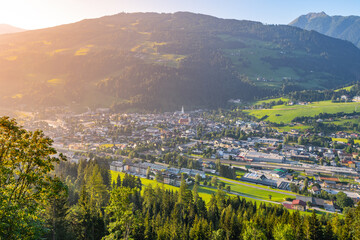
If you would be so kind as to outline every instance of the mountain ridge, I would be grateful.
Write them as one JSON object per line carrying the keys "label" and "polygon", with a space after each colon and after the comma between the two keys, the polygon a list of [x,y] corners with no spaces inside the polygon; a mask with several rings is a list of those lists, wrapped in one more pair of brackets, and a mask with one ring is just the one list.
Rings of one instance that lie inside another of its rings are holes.
{"label": "mountain ridge", "polygon": [[0,24],[0,34],[7,34],[21,32],[25,31],[27,30],[19,28],[6,24]]}
{"label": "mountain ridge", "polygon": [[311,13],[304,15],[302,15],[289,23],[289,25],[301,28],[307,30],[313,30],[331,37],[338,38],[344,40],[350,41],[360,49],[360,17],[352,15],[350,16],[341,16],[337,15],[333,16],[330,16],[323,12],[320,13]]}
{"label": "mountain ridge", "polygon": [[132,109],[167,110],[176,109],[183,105],[187,107],[217,107],[226,105],[228,100],[234,99],[250,100],[283,92],[304,89],[321,89],[343,85],[347,82],[357,81],[360,75],[360,50],[348,42],[328,37],[316,32],[311,32],[284,25],[267,25],[257,22],[222,19],[200,14],[185,12],[178,12],[173,14],[143,13],[123,13],[50,28],[0,36],[0,85],[1,104],[8,106],[43,107],[48,106],[111,107],[117,111]]}

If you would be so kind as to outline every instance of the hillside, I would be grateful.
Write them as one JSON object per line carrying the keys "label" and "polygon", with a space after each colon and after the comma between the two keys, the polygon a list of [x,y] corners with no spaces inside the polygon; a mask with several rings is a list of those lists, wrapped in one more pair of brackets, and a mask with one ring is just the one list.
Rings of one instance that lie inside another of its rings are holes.
{"label": "hillside", "polygon": [[25,31],[24,29],[19,29],[21,28],[14,27],[10,25],[4,24],[0,24],[0,34],[15,33]]}
{"label": "hillside", "polygon": [[309,30],[313,30],[318,32],[332,37],[341,39],[346,40],[351,42],[355,45],[360,48],[360,16],[328,16],[326,13],[322,12],[320,13],[310,13],[306,15],[302,15],[289,24],[289,25],[298,27],[304,29]]}
{"label": "hillside", "polygon": [[287,26],[264,25],[258,22],[219,19],[211,16],[181,12],[173,14],[141,13],[123,13],[51,28],[0,36],[0,86],[1,106],[12,107],[37,108],[47,106],[70,106],[74,108],[91,108],[112,106],[114,110],[147,109],[170,110],[177,109],[182,105],[189,107],[222,107],[229,99],[238,98],[245,100],[271,95],[280,90],[286,92],[299,89],[323,89],[342,85],[360,79],[360,50],[348,42],[328,37],[315,32],[311,32]]}

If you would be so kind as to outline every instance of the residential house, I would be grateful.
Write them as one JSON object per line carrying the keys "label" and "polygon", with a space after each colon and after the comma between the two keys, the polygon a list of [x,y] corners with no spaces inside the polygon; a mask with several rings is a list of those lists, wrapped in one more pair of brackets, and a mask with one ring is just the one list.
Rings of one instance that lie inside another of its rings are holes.
{"label": "residential house", "polygon": [[305,211],[306,209],[306,203],[304,201],[300,200],[293,200],[292,203],[292,209],[301,211]]}

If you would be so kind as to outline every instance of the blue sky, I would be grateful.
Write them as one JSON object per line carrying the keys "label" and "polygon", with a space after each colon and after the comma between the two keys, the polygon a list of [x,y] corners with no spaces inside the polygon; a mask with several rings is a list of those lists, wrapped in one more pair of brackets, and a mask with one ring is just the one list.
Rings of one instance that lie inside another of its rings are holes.
{"label": "blue sky", "polygon": [[48,27],[78,21],[87,18],[94,18],[106,15],[110,15],[122,12],[165,12],[188,11],[206,14],[222,18],[243,19],[263,22],[269,24],[286,24],[302,14],[325,11],[329,15],[360,15],[360,0],[295,0],[0,0],[0,23],[4,23],[27,29],[32,29]]}

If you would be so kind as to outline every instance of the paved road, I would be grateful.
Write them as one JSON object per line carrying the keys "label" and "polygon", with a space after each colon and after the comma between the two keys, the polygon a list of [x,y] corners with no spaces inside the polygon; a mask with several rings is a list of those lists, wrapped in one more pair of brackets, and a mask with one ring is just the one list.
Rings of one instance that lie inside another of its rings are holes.
{"label": "paved road", "polygon": [[227,179],[220,177],[217,178],[223,181],[232,183],[245,186],[254,188],[266,191],[274,192],[283,194],[291,196],[296,196],[296,194],[284,192],[279,191],[271,189],[267,189],[262,187],[258,187],[253,185],[251,185],[241,182]]}

